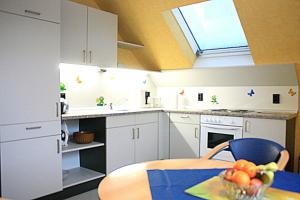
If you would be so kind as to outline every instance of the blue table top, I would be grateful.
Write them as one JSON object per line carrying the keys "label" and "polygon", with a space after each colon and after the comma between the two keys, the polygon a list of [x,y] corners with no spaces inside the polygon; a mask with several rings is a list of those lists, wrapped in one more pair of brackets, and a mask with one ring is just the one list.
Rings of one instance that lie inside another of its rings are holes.
{"label": "blue table top", "polygon": [[[202,198],[195,197],[187,194],[184,191],[189,188],[214,176],[218,175],[223,169],[190,169],[188,170],[148,170],[147,173],[153,200],[171,200],[175,199],[186,200],[198,200]],[[298,174],[280,171],[275,173],[275,179],[272,187],[289,191],[296,192],[300,193],[300,175]]]}

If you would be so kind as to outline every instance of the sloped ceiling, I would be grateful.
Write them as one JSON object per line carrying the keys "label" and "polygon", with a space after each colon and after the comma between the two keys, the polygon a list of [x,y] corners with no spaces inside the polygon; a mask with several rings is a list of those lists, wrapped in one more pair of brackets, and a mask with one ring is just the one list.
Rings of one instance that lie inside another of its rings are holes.
{"label": "sloped ceiling", "polygon": [[[176,7],[201,2],[206,0],[112,0],[73,0],[78,2],[117,14],[119,17],[119,39],[126,41],[145,45],[145,48],[133,50],[119,50],[119,62],[135,68],[141,68],[153,70],[191,68],[196,58],[190,48],[181,31],[178,31],[178,25],[169,10]],[[300,0],[234,0],[235,4],[251,50],[255,64],[272,64],[295,63],[300,61]]]}

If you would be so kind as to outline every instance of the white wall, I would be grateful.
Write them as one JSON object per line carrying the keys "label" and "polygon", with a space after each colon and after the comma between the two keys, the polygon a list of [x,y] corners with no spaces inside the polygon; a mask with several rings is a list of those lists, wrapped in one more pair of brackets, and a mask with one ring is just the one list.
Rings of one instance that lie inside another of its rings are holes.
{"label": "white wall", "polygon": [[[235,109],[248,109],[294,111],[298,111],[298,95],[290,96],[287,91],[291,88],[298,93],[298,85],[294,68],[294,65],[262,66],[258,66],[249,68],[203,69],[165,71],[161,73],[150,73],[145,71],[141,71],[120,69],[107,69],[107,72],[99,72],[92,70],[87,66],[76,66],[66,65],[61,67],[61,82],[65,82],[67,89],[66,95],[71,107],[96,107],[95,99],[99,96],[104,96],[107,103],[113,102],[114,108],[136,108],[140,106],[140,90],[149,90],[152,97],[158,96],[162,98],[162,103],[165,108],[176,108],[177,96],[183,88],[185,92],[184,99],[185,108],[204,109],[224,108]],[[281,104],[272,104],[272,93],[281,94]],[[211,103],[211,96],[216,94],[219,104],[215,104]],[[198,93],[204,93],[204,102],[197,101]],[[255,94],[250,98],[247,94],[252,88]],[[76,78],[78,74],[82,83],[77,83]]]}
{"label": "white wall", "polygon": [[[219,108],[234,109],[267,110],[295,111],[297,111],[298,107],[298,95],[291,96],[287,93],[291,87],[294,91],[298,92],[298,86],[243,86],[241,87],[158,87],[157,92],[158,96],[162,97],[162,103],[164,107],[174,109],[177,105],[177,96],[180,91],[184,90],[184,107],[187,109],[217,109]],[[272,104],[272,93],[280,94],[281,104]],[[216,95],[219,104],[213,104],[211,101],[211,95]],[[198,93],[203,93],[204,101],[198,101]],[[248,96],[247,94],[252,88],[255,93],[252,97]]]}
{"label": "white wall", "polygon": [[[88,66],[79,66],[60,64],[60,79],[66,86],[66,96],[71,108],[84,107],[96,107],[96,98],[100,96],[105,97],[105,102],[108,103],[112,102],[114,107],[125,108],[138,106],[140,101],[140,90],[149,90],[152,96],[156,96],[156,89],[151,80],[147,72],[143,71],[119,69],[107,69],[107,72],[99,72],[92,67]],[[75,79],[79,76],[82,82],[78,83]]]}

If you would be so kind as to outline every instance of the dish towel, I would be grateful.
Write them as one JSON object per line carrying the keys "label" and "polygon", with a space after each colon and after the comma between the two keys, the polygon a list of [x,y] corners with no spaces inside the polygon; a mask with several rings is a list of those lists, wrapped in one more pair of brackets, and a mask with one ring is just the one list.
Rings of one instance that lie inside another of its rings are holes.
{"label": "dish towel", "polygon": [[[218,175],[223,169],[190,169],[186,170],[147,170],[150,187],[153,200],[199,200],[203,198],[201,198],[192,196],[186,193],[185,194],[185,190],[191,187]],[[275,173],[275,179],[272,187],[292,192],[296,192],[300,193],[300,175],[292,173],[279,171]]]}

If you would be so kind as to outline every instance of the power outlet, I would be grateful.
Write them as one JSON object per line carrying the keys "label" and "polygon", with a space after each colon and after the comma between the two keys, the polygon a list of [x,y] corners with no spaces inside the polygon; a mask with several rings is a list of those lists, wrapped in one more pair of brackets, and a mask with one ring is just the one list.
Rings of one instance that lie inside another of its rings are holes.
{"label": "power outlet", "polygon": [[203,101],[203,93],[198,93],[198,101]]}

